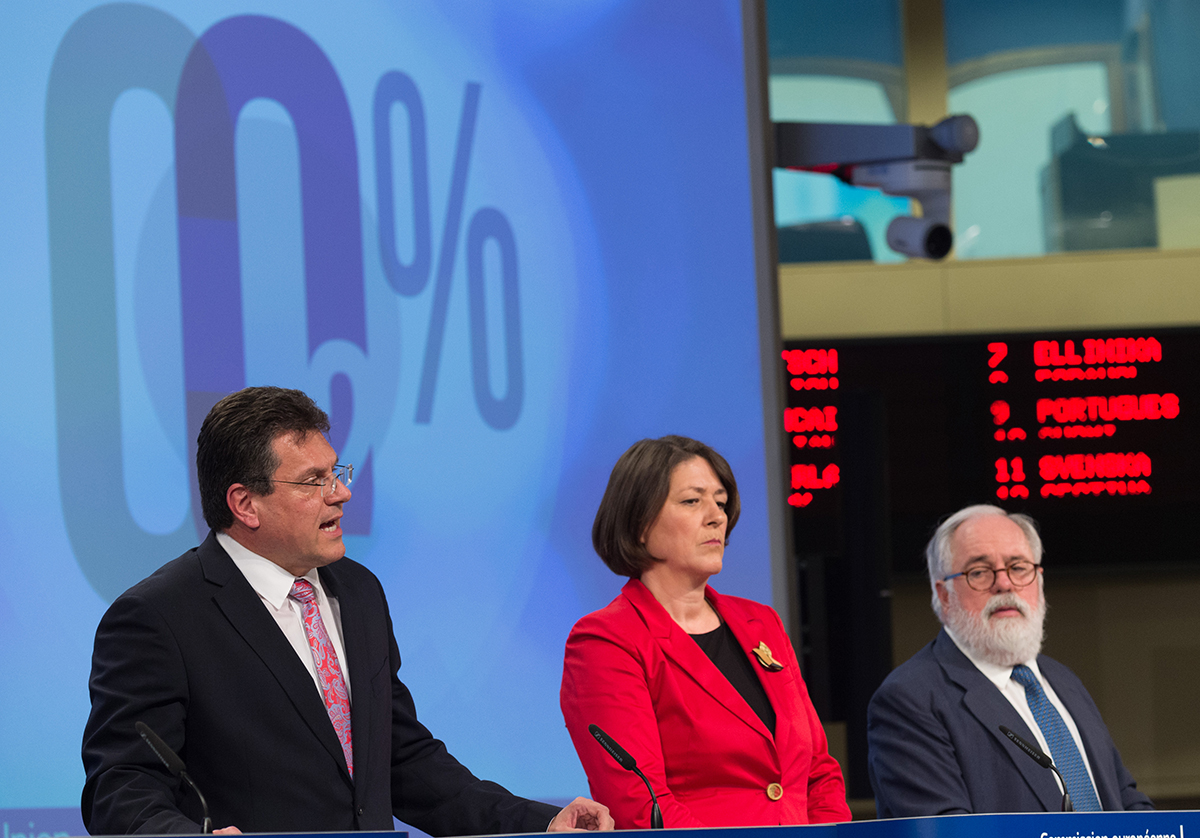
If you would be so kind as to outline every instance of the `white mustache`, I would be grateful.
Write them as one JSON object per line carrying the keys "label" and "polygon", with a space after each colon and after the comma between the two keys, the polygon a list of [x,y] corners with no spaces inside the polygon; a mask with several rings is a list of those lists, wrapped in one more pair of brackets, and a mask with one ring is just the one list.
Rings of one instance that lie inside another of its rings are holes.
{"label": "white mustache", "polygon": [[1026,618],[1031,617],[1031,607],[1013,592],[995,594],[988,602],[984,608],[982,614],[985,619],[989,618],[998,610],[1002,608],[1015,608]]}

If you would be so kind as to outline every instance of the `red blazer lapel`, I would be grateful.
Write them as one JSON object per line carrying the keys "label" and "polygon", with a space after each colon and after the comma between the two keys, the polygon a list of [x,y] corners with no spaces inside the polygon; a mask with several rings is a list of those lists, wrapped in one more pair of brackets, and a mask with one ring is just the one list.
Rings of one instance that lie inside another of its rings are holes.
{"label": "red blazer lapel", "polygon": [[[786,751],[797,719],[804,717],[802,709],[796,706],[797,689],[794,682],[800,677],[789,638],[774,624],[766,621],[743,607],[737,600],[724,597],[710,587],[707,596],[733,633],[741,649],[747,656],[776,714],[774,741],[778,751]],[[760,643],[765,644],[771,655],[784,668],[773,672],[763,666],[753,651]]]}
{"label": "red blazer lapel", "polygon": [[[699,646],[673,619],[639,580],[631,579],[621,591],[642,617],[655,640],[668,658],[701,689],[708,693],[734,715],[772,743],[773,737],[762,721]],[[716,593],[709,587],[705,596]],[[741,644],[742,640],[735,629],[734,633]],[[724,620],[724,615],[718,606],[717,611]]]}

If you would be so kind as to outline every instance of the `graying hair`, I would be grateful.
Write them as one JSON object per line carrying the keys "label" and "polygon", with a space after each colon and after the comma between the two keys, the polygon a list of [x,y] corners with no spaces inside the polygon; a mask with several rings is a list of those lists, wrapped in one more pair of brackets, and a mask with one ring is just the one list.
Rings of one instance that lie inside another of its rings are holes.
{"label": "graying hair", "polygon": [[1008,518],[1020,528],[1025,536],[1035,563],[1041,564],[1043,547],[1035,520],[1023,513],[1011,513],[997,506],[989,504],[979,504],[966,507],[952,514],[941,523],[928,543],[925,551],[932,596],[932,608],[941,621],[943,616],[941,604],[937,591],[937,583],[950,573],[952,562],[951,540],[959,527],[972,519],[994,515]]}

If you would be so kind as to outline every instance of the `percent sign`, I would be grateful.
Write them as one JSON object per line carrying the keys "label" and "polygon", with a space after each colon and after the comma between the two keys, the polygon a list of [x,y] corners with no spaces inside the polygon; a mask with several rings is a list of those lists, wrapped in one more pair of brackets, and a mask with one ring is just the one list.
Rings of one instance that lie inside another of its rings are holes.
{"label": "percent sign", "polygon": [[[384,271],[393,290],[404,297],[421,294],[433,274],[428,152],[425,115],[421,95],[412,79],[400,71],[390,71],[378,81],[374,101],[374,125],[380,249]],[[482,417],[494,429],[505,430],[515,425],[523,405],[524,385],[516,243],[511,225],[500,210],[485,206],[470,216],[465,245],[466,250],[472,380],[475,400]],[[473,82],[466,85],[437,264],[434,291],[415,417],[416,423],[427,424],[431,419],[464,204],[468,170],[482,87]],[[408,117],[412,203],[413,254],[411,262],[405,265],[396,254],[391,125],[391,109],[394,104],[403,104]],[[497,399],[490,386],[484,275],[484,247],[489,240],[495,243],[500,253],[507,392]]]}

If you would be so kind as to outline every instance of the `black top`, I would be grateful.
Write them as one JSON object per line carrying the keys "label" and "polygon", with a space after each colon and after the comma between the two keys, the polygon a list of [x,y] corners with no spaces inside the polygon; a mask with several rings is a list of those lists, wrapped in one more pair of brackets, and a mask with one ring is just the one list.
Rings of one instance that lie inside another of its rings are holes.
{"label": "black top", "polygon": [[739,648],[736,638],[724,622],[715,630],[704,634],[690,635],[756,713],[771,732],[775,732],[776,714],[746,652]]}

